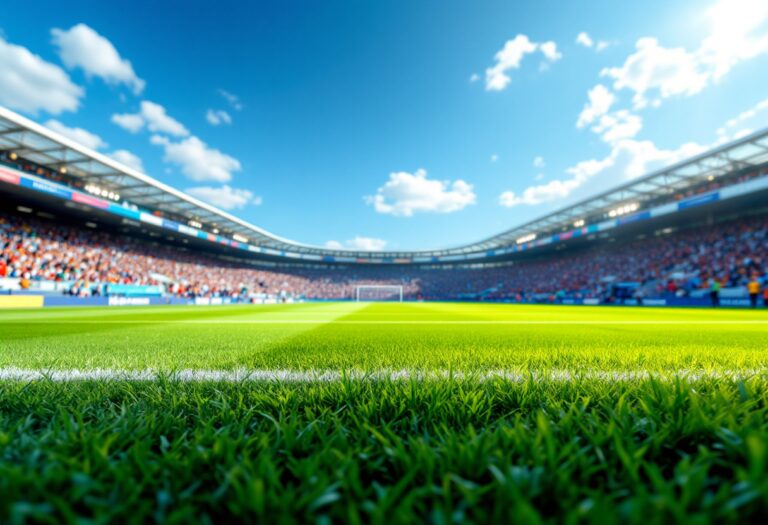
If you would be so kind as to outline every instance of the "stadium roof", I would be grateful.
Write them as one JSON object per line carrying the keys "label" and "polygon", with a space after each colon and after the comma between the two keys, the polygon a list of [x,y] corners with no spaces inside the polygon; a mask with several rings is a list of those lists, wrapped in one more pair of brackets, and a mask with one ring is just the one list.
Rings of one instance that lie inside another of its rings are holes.
{"label": "stadium roof", "polygon": [[532,233],[572,227],[576,221],[612,210],[625,203],[637,203],[642,207],[643,202],[683,192],[688,188],[709,180],[715,180],[720,176],[739,170],[759,167],[768,162],[768,128],[755,133],[636,179],[576,203],[545,216],[491,237],[472,246],[491,248],[513,242],[519,238]]}
{"label": "stadium roof", "polygon": [[0,105],[0,150],[14,152],[20,157],[56,171],[66,170],[67,174],[83,179],[84,184],[92,184],[119,193],[122,199],[147,210],[157,210],[187,221],[203,223],[207,229],[215,228],[227,233],[245,236],[251,245],[274,250],[323,257],[341,257],[361,260],[434,257],[446,258],[501,249],[542,234],[572,229],[582,221],[605,217],[610,210],[630,204],[642,210],[643,203],[679,193],[694,185],[742,169],[760,166],[768,162],[768,129],[755,133],[692,158],[647,175],[562,209],[478,242],[447,249],[415,251],[369,252],[318,247],[287,240],[156,180],[109,157],[85,147]]}

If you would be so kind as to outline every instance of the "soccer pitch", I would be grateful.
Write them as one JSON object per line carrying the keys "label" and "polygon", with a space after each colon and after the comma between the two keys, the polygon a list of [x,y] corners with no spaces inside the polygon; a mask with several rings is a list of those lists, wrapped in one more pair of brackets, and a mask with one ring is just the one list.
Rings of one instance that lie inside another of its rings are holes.
{"label": "soccer pitch", "polygon": [[400,304],[312,303],[296,305],[19,310],[0,311],[0,521],[36,521],[215,522],[232,519],[276,522],[358,523],[561,522],[750,521],[768,514],[768,315],[762,311],[407,303]]}

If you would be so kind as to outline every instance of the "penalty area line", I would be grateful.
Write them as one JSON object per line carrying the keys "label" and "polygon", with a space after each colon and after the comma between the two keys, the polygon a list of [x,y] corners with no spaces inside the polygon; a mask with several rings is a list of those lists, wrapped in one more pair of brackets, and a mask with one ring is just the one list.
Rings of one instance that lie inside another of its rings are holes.
{"label": "penalty area line", "polygon": [[468,372],[440,370],[432,371],[393,370],[351,371],[264,369],[244,369],[226,370],[204,369],[186,369],[170,371],[162,371],[150,369],[134,370],[102,369],[35,369],[6,367],[0,369],[0,381],[41,381],[64,382],[93,381],[118,382],[148,382],[164,380],[175,382],[222,382],[329,383],[347,380],[381,382],[406,381],[440,381],[451,380],[485,382],[489,381],[526,382],[574,382],[588,380],[611,382],[646,380],[672,381],[681,380],[690,382],[712,379],[742,380],[757,377],[768,378],[768,369],[722,370],[693,370],[685,369],[665,371],[632,370],[620,371],[577,371],[561,370],[520,372],[500,370]]}

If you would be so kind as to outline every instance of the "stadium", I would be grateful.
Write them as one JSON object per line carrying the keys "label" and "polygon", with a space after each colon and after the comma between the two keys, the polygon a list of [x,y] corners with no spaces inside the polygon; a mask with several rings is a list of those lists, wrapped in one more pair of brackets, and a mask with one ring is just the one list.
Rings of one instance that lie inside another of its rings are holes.
{"label": "stadium", "polygon": [[[526,303],[599,304],[702,306],[711,304],[709,280],[718,279],[722,306],[749,306],[748,281],[763,277],[768,223],[768,130],[759,132],[476,243],[443,250],[404,252],[332,250],[288,241],[107,158],[5,108],[0,108],[1,174],[7,243],[31,226],[37,244],[30,252],[40,254],[26,265],[11,258],[0,271],[4,287],[16,301],[35,300],[45,305],[281,303],[308,300],[381,300],[496,301]],[[82,260],[46,257],[46,241],[56,241],[58,250],[81,252]],[[110,253],[111,262],[89,267],[88,260],[99,261]],[[135,271],[125,271],[124,258],[134,259]],[[182,262],[164,273],[170,262]],[[93,245],[93,251],[77,249]]]}
{"label": "stadium", "polygon": [[758,523],[768,514],[768,128],[724,139],[701,152],[497,231],[474,242],[439,248],[369,250],[295,242],[103,153],[21,111],[0,105],[0,523],[213,523],[218,522],[339,523]]}

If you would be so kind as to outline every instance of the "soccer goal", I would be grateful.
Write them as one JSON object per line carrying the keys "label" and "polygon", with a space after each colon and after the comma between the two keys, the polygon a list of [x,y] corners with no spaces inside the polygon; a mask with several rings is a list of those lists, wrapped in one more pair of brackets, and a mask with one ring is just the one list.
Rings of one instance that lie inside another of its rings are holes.
{"label": "soccer goal", "polygon": [[403,287],[400,285],[362,285],[356,287],[355,297],[357,302],[390,301],[399,302],[403,302]]}

